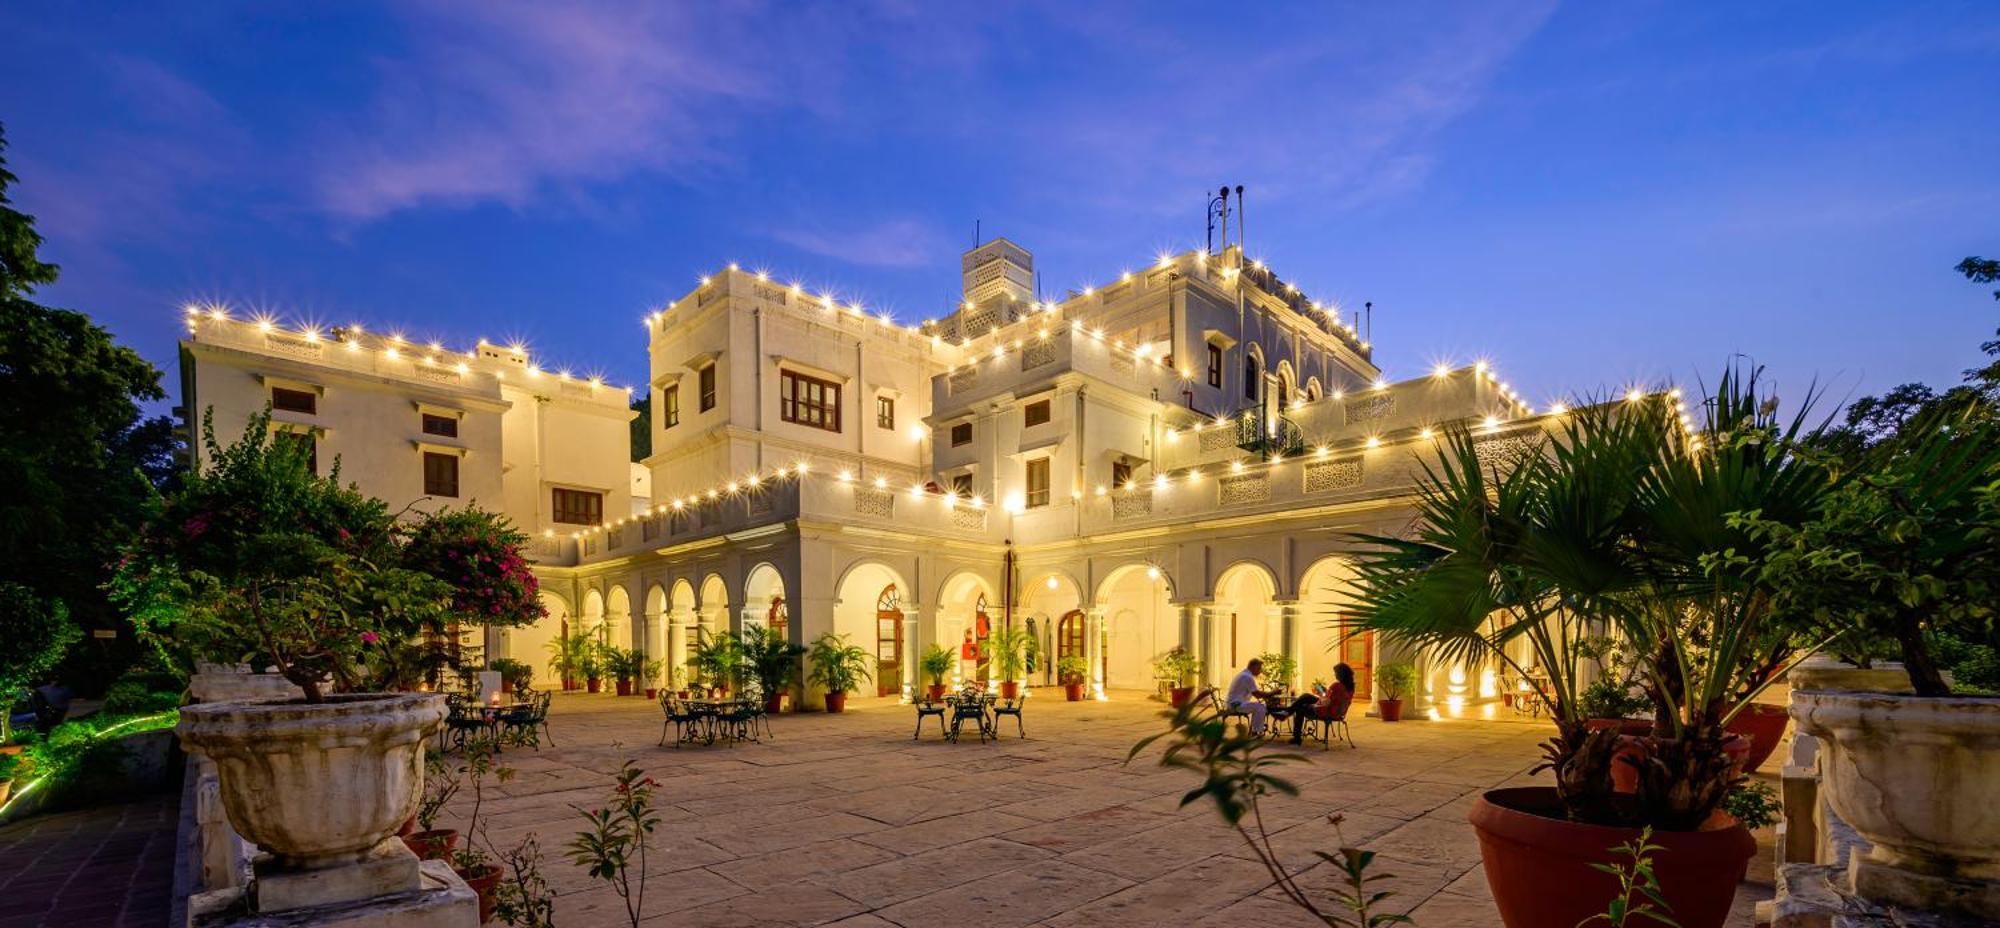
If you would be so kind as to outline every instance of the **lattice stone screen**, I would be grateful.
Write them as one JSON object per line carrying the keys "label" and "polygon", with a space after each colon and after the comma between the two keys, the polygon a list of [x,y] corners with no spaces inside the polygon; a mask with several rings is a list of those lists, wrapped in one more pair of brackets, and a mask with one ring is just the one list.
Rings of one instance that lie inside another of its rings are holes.
{"label": "lattice stone screen", "polygon": [[1112,498],[1112,513],[1114,519],[1123,519],[1151,515],[1153,499],[1150,490],[1140,492],[1129,492]]}
{"label": "lattice stone screen", "polygon": [[1224,505],[1250,503],[1266,501],[1270,498],[1270,486],[1268,478],[1262,474],[1250,474],[1221,478],[1218,482],[1220,486],[1220,500]]}
{"label": "lattice stone screen", "polygon": [[1304,470],[1304,493],[1313,494],[1361,486],[1364,478],[1362,461],[1357,459],[1309,463]]}
{"label": "lattice stone screen", "polygon": [[888,491],[858,487],[854,489],[853,502],[854,511],[859,514],[878,516],[888,518],[893,518],[894,495]]}

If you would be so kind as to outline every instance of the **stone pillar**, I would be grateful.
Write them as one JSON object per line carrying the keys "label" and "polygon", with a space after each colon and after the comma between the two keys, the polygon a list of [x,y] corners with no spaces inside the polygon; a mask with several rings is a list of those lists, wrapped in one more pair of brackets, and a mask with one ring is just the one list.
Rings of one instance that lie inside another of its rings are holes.
{"label": "stone pillar", "polygon": [[1296,692],[1302,688],[1302,681],[1309,678],[1306,672],[1306,656],[1304,652],[1304,632],[1305,618],[1302,607],[1296,600],[1273,604],[1272,609],[1276,616],[1276,624],[1281,644],[1281,652],[1290,657],[1296,663],[1293,678],[1282,682]]}
{"label": "stone pillar", "polygon": [[[645,630],[645,638],[643,649],[649,661],[660,661],[663,669],[672,666],[667,637],[666,624],[669,618],[665,613],[649,612],[644,614]],[[665,682],[656,676],[641,684],[642,689],[647,685],[660,686]]]}
{"label": "stone pillar", "polygon": [[678,673],[681,677],[681,684],[686,685],[685,669],[691,632],[696,620],[694,610],[682,609],[670,613],[668,617],[666,657],[670,673]]}
{"label": "stone pillar", "polygon": [[1089,665],[1088,676],[1091,698],[1102,701],[1107,699],[1106,688],[1107,678],[1105,641],[1110,631],[1108,618],[1102,607],[1089,609],[1085,614],[1086,632],[1086,652]]}
{"label": "stone pillar", "polygon": [[921,674],[919,663],[926,642],[920,641],[920,608],[914,603],[904,602],[902,612],[902,637],[903,641],[900,667],[901,687],[900,702],[907,704],[914,700],[914,696],[926,683]]}

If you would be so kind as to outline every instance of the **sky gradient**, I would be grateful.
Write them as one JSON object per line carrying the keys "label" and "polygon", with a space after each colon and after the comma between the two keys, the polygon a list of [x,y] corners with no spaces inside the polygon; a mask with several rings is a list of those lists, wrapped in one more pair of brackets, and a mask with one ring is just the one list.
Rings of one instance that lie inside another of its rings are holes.
{"label": "sky gradient", "polygon": [[465,348],[475,337],[527,340],[542,362],[637,385],[647,376],[640,318],[731,260],[917,321],[948,313],[975,222],[1034,251],[1045,292],[1095,285],[1202,241],[1205,195],[1223,182],[1248,188],[1248,249],[1318,299],[1374,306],[1376,357],[1392,379],[1486,357],[1532,402],[1708,375],[1738,351],[1765,365],[1788,395],[1817,378],[1838,399],[1912,380],[1953,383],[2000,321],[2000,303],[1950,270],[1967,254],[2000,255],[2000,21],[1980,4],[1777,4],[1159,5],[702,4],[677,10],[520,3],[406,3],[377,5],[59,4],[13,10],[0,43],[0,102],[19,207],[33,214],[64,277],[41,300],[88,312],[171,374],[180,305],[205,300],[328,324],[355,321]]}

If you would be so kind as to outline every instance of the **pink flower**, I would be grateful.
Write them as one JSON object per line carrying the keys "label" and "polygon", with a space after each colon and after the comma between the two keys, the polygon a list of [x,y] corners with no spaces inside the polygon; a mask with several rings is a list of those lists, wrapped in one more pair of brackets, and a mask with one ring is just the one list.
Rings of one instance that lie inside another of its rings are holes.
{"label": "pink flower", "polygon": [[363,642],[369,644],[373,644],[379,641],[379,635],[372,631],[362,633],[360,637]]}

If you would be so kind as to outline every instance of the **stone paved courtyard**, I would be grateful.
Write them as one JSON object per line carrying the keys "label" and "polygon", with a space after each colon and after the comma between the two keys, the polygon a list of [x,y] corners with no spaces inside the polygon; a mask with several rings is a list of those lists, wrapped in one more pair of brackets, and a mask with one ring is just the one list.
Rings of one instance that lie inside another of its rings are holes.
{"label": "stone paved courtyard", "polygon": [[[539,833],[564,928],[623,924],[620,899],[562,857],[562,846],[579,827],[579,808],[599,803],[621,761],[631,757],[661,782],[665,816],[649,866],[648,926],[840,925],[981,927],[1253,924],[1270,928],[1313,924],[1283,902],[1238,836],[1206,805],[1178,809],[1179,797],[1196,783],[1191,774],[1123,760],[1135,740],[1160,729],[1160,704],[1129,693],[1105,703],[1065,703],[1056,690],[1044,690],[1028,704],[1027,737],[986,744],[941,742],[935,728],[913,743],[911,709],[880,703],[839,715],[782,715],[773,741],[736,747],[659,748],[659,708],[641,698],[559,695],[551,717],[555,747],[507,752],[503,760],[519,772],[485,807],[492,844],[508,847],[530,832]],[[1336,876],[1311,853],[1338,846],[1328,813],[1343,814],[1345,837],[1380,852],[1398,910],[1407,906],[1423,928],[1497,925],[1466,813],[1479,789],[1527,783],[1547,723],[1520,721],[1379,722],[1366,718],[1353,723],[1358,749],[1309,750],[1313,763],[1291,768],[1303,796],[1266,802],[1265,820],[1307,887],[1329,891]],[[1739,895],[1734,925],[1749,926],[1752,900],[1769,897],[1767,855],[1760,855]]]}

